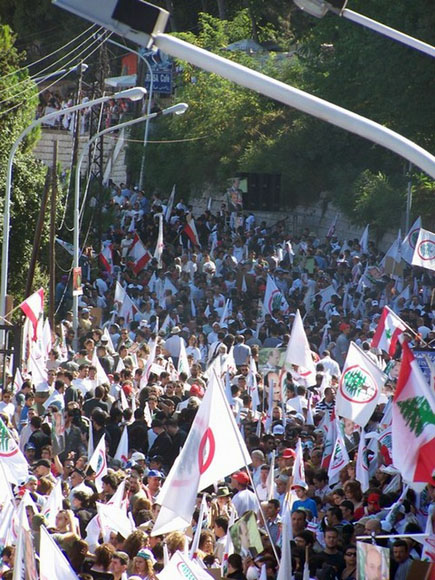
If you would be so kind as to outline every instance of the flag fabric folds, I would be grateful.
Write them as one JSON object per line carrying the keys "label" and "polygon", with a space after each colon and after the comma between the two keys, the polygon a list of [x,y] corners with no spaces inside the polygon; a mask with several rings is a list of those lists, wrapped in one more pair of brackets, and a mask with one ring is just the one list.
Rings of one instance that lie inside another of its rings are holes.
{"label": "flag fabric folds", "polygon": [[370,346],[381,349],[388,353],[390,356],[394,355],[396,348],[398,338],[406,329],[405,323],[387,306],[385,306],[374,335]]}
{"label": "flag fabric folds", "polygon": [[41,288],[23,301],[19,306],[23,312],[30,321],[32,325],[33,329],[33,341],[36,341],[38,337],[38,325],[39,321],[43,314],[44,306],[44,290]]}
{"label": "flag fabric folds", "polygon": [[361,427],[365,426],[376,408],[386,376],[376,364],[353,342],[351,342],[347,355],[336,396],[336,411],[339,416],[352,420]]}
{"label": "flag fabric folds", "polygon": [[435,233],[429,231],[422,228],[420,228],[414,251],[412,258],[412,265],[422,267],[430,270],[435,271]]}
{"label": "flag fabric folds", "polygon": [[103,488],[102,487],[102,479],[107,473],[107,461],[106,456],[105,435],[103,434],[94,451],[89,461],[89,465],[95,473],[95,485],[98,491],[101,492]]}
{"label": "flag fabric folds", "polygon": [[299,310],[297,310],[287,348],[285,361],[287,365],[297,365],[303,369],[303,370],[300,374],[307,384],[308,387],[315,384],[316,371],[309,344],[305,332],[301,316]]}
{"label": "flag fabric folds", "polygon": [[64,555],[59,547],[43,525],[40,529],[40,580],[53,580],[58,578],[62,578],[62,580],[78,580],[78,576],[74,571],[66,557]]}
{"label": "flag fabric folds", "polygon": [[401,250],[401,255],[404,260],[409,264],[411,264],[420,228],[422,227],[422,221],[420,216],[417,219],[411,227],[402,243]]}
{"label": "flag fabric folds", "polygon": [[402,359],[399,377],[393,400],[392,415],[392,454],[393,464],[400,472],[404,480],[411,482],[430,482],[433,475],[435,452],[435,395],[428,385],[415,357],[407,343],[403,341],[402,348]]}
{"label": "flag fabric folds", "polygon": [[195,418],[185,443],[166,479],[157,500],[161,508],[151,535],[157,535],[180,529],[187,528],[190,524],[198,492],[250,462],[250,456],[238,429],[221,385],[213,373],[210,378],[208,387]]}

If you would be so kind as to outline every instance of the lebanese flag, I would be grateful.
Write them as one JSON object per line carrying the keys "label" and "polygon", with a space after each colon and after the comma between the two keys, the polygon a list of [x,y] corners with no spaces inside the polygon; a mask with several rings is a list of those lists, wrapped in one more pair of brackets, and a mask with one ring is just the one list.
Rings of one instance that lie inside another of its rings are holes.
{"label": "lebanese flag", "polygon": [[132,268],[136,276],[144,268],[151,258],[151,255],[145,247],[137,233],[136,233],[133,239],[133,242],[129,250],[128,255],[128,259],[133,263]]}
{"label": "lebanese flag", "polygon": [[[128,431],[127,426],[125,426],[122,434],[115,454],[114,459],[121,461],[123,467],[125,467],[128,461],[128,447],[129,445],[128,440]],[[121,388],[121,392],[123,392],[122,390]]]}
{"label": "lebanese flag", "polygon": [[153,536],[187,528],[190,524],[192,515],[195,508],[197,493],[251,462],[250,456],[230,408],[222,385],[212,373],[208,386],[185,443],[166,479],[156,501],[161,507],[152,532]]}
{"label": "lebanese flag", "polygon": [[428,385],[422,372],[407,342],[402,343],[402,359],[400,372],[393,400],[392,415],[392,454],[393,464],[400,472],[404,480],[410,482],[433,482],[435,450],[435,395]]}
{"label": "lebanese flag", "polygon": [[395,353],[397,341],[399,337],[407,328],[404,322],[386,305],[384,308],[375,333],[372,339],[371,346],[382,349],[392,357]]}
{"label": "lebanese flag", "polygon": [[111,274],[113,269],[112,246],[112,244],[104,244],[99,255],[99,259],[101,264],[108,273]]}
{"label": "lebanese flag", "polygon": [[30,321],[33,327],[33,341],[36,341],[38,337],[38,332],[37,332],[39,320],[43,314],[44,306],[44,291],[42,288],[24,300],[19,306]]}
{"label": "lebanese flag", "polygon": [[186,235],[187,235],[194,246],[201,246],[196,228],[195,222],[193,217],[191,213],[188,213],[186,217],[187,222],[183,230]]}

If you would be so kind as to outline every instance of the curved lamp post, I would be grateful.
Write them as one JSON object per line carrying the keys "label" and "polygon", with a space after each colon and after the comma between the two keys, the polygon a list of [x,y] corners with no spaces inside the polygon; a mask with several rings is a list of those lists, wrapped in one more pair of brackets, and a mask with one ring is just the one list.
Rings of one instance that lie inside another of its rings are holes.
{"label": "curved lamp post", "polygon": [[294,0],[294,3],[302,10],[318,18],[322,18],[329,12],[345,18],[376,32],[424,53],[434,58],[435,56],[435,47],[403,33],[399,31],[351,10],[345,8],[347,1],[341,3],[343,8],[337,8],[330,3],[324,0]]}
{"label": "curved lamp post", "polygon": [[[172,114],[179,115],[184,114],[188,107],[187,103],[179,103],[165,109],[136,118],[105,129],[97,133],[85,144],[78,160],[75,177],[74,215],[73,263],[73,268],[79,267],[80,249],[80,193],[81,165],[90,147],[97,139],[106,134],[121,129],[158,117]],[[73,296],[73,328],[75,332],[75,337],[77,337],[78,321],[78,296]]]}
{"label": "curved lamp post", "polygon": [[[99,98],[54,112],[34,120],[30,125],[23,130],[13,144],[9,155],[7,168],[5,198],[4,203],[3,228],[3,240],[1,262],[0,287],[0,319],[2,323],[5,316],[7,288],[8,266],[9,243],[10,233],[10,212],[13,171],[13,162],[15,154],[23,138],[31,132],[36,127],[47,121],[55,118],[61,115],[108,102],[113,99],[129,99],[134,101],[142,99],[146,95],[146,90],[140,86],[118,92],[113,95]],[[0,333],[0,344],[4,345],[4,332]]]}

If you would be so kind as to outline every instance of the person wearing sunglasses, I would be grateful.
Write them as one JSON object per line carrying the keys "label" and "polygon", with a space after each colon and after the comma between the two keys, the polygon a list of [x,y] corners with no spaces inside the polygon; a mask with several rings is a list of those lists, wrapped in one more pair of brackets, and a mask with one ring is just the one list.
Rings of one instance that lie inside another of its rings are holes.
{"label": "person wearing sunglasses", "polygon": [[356,545],[349,545],[346,549],[344,553],[345,567],[341,575],[340,580],[356,580],[356,572],[357,574],[356,565],[357,561],[356,556]]}

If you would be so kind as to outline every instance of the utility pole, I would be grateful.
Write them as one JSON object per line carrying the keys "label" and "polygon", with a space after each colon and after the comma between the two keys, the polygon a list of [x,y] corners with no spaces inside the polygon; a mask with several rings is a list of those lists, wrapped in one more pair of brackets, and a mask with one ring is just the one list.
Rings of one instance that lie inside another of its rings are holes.
{"label": "utility pole", "polygon": [[57,147],[58,143],[56,139],[53,144],[53,163],[52,170],[51,193],[50,218],[50,236],[49,247],[50,251],[49,270],[49,317],[50,327],[54,330],[55,314],[55,290],[56,286],[55,275],[55,246],[56,224],[56,209],[57,187]]}
{"label": "utility pole", "polygon": [[52,183],[52,168],[48,168],[47,170],[44,188],[38,217],[38,221],[36,226],[32,251],[27,277],[25,295],[26,298],[31,295],[32,291],[34,274],[39,251],[47,204],[49,191]]}

